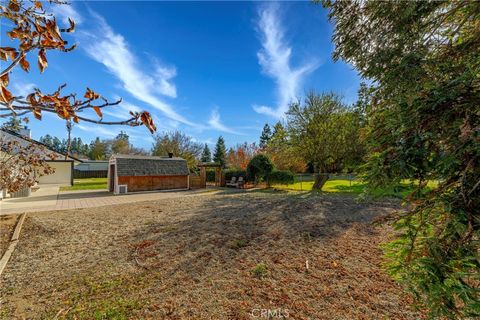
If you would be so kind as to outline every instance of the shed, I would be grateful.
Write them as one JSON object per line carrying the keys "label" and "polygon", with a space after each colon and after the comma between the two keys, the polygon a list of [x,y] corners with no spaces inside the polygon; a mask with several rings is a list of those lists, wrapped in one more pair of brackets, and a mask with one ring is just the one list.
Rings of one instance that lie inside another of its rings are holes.
{"label": "shed", "polygon": [[115,194],[129,192],[161,190],[168,190],[189,189],[189,171],[186,160],[182,158],[169,156],[168,157],[129,155],[118,155],[112,155],[109,161],[108,174],[109,190]]}

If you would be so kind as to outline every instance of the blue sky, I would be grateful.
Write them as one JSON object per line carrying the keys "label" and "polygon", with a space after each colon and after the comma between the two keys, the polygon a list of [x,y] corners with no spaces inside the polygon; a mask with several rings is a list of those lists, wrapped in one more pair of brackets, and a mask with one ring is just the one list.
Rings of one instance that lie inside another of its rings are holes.
{"label": "blue sky", "polygon": [[[77,23],[76,32],[67,38],[79,46],[71,53],[48,52],[49,66],[41,76],[35,67],[28,74],[18,69],[12,74],[10,89],[19,95],[37,86],[45,92],[54,91],[60,83],[68,83],[64,93],[73,92],[83,93],[87,86],[109,99],[122,98],[123,104],[105,110],[105,120],[120,120],[128,117],[128,110],[146,110],[152,113],[159,132],[173,130],[180,130],[192,136],[196,141],[213,145],[220,134],[225,137],[228,146],[247,141],[257,141],[264,123],[273,124],[281,118],[292,100],[302,98],[307,91],[335,91],[343,95],[347,103],[355,101],[360,80],[353,68],[342,62],[333,62],[331,56],[333,45],[331,41],[332,27],[323,8],[308,2],[175,2],[75,1],[72,5],[54,8],[59,21],[71,16]],[[153,138],[145,127],[100,126],[81,122],[74,127],[73,134],[87,142],[97,137],[112,138],[122,130],[127,131],[136,146],[151,149]],[[31,120],[29,124],[34,139],[49,133],[61,138],[66,137],[65,122],[52,115],[45,115],[42,121]],[[6,26],[2,24],[2,46],[8,44],[5,36]],[[36,65],[34,56],[29,56],[32,66]]]}

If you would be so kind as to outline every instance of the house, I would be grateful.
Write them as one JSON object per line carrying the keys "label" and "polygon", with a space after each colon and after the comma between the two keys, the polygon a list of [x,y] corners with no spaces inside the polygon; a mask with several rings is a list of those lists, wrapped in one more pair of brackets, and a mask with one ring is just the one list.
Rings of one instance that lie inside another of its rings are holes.
{"label": "house", "polygon": [[38,181],[40,184],[73,185],[73,168],[75,164],[81,163],[81,160],[78,159],[53,150],[45,144],[30,138],[30,131],[25,128],[22,131],[18,132],[0,128],[0,140],[5,141],[16,141],[21,145],[26,146],[30,144],[35,144],[44,148],[47,152],[44,159],[48,165],[56,171],[53,174],[41,176]]}
{"label": "house", "polygon": [[189,189],[189,171],[186,160],[178,157],[173,157],[171,153],[168,157],[129,155],[121,155],[117,154],[111,156],[109,163],[108,176],[109,190],[116,194],[120,193],[144,191]]}
{"label": "house", "polygon": [[74,166],[74,178],[102,178],[107,177],[109,160],[82,160],[83,162],[78,164]]}

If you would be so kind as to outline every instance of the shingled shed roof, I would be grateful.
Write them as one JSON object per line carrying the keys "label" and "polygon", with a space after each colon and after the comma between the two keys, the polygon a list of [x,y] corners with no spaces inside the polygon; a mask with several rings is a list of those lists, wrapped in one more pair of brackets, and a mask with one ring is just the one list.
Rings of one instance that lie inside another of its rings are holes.
{"label": "shingled shed roof", "polygon": [[189,172],[186,160],[182,158],[176,157],[171,158],[167,157],[148,156],[126,155],[113,155],[111,159],[115,159],[116,165],[117,176],[180,176],[189,175]]}

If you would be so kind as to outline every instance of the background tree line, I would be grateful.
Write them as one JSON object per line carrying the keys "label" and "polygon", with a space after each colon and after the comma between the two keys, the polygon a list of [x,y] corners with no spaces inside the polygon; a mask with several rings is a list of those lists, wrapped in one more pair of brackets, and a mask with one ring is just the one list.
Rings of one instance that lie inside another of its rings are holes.
{"label": "background tree line", "polygon": [[[75,137],[71,139],[69,155],[79,158],[87,158],[91,160],[104,160],[109,158],[113,154],[131,154],[146,155],[149,153],[143,149],[135,147],[130,141],[127,132],[121,131],[114,139],[101,139],[98,137],[93,140],[89,143],[84,143],[81,137]],[[57,137],[48,134],[40,137],[39,141],[47,146],[51,149],[61,153],[67,153],[68,142],[66,138],[61,140]]]}

